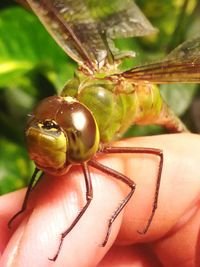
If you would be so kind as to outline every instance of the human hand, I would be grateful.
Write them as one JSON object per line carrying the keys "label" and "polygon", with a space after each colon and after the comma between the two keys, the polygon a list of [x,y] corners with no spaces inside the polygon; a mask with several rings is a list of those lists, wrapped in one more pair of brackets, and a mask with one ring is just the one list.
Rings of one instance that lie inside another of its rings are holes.
{"label": "human hand", "polygon": [[72,168],[68,174],[62,177],[51,177],[46,175],[32,192],[28,210],[14,222],[11,232],[7,227],[7,221],[20,209],[24,194],[23,190],[0,197],[0,247],[3,254],[0,262],[0,266],[19,267],[45,267],[49,266],[66,267],[122,267],[137,266],[154,267],[163,265],[171,267],[175,266],[188,267],[200,266],[200,211],[199,207],[200,185],[200,172],[198,168],[200,160],[200,137],[192,134],[176,134],[150,137],[133,138],[125,141],[117,142],[116,146],[146,147],[162,149],[164,154],[164,165],[158,202],[158,208],[148,232],[144,235],[137,234],[137,230],[143,230],[150,214],[154,195],[158,164],[158,157],[143,154],[135,155],[107,155],[101,158],[101,162],[123,173],[135,181],[137,185],[135,193],[125,209],[114,222],[109,240],[105,248],[100,246],[105,237],[108,220],[112,215],[114,211],[129,190],[126,185],[102,173],[91,168],[91,175],[94,192],[94,197],[88,209],[74,228],[65,238],[60,254],[55,262],[49,261],[55,254],[59,243],[60,235],[70,224],[85,201],[85,188],[83,176],[80,167]]}

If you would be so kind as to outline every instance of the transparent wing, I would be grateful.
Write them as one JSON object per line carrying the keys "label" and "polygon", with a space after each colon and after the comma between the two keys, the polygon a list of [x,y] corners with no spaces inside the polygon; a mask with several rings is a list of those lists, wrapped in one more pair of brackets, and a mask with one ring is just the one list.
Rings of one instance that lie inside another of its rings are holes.
{"label": "transparent wing", "polygon": [[122,38],[138,36],[143,36],[155,33],[158,30],[154,28],[141,11],[135,3],[131,0],[116,0],[112,1],[104,0],[86,0],[87,3],[92,14],[94,19],[99,22],[101,29],[106,32],[107,36],[113,39],[118,38]]}
{"label": "transparent wing", "polygon": [[14,1],[20,4],[27,9],[30,9],[30,7],[27,2],[26,0],[16,0]]}
{"label": "transparent wing", "polygon": [[110,53],[106,38],[113,38],[135,36],[141,36],[150,34],[156,31],[150,23],[132,0],[113,0],[111,1],[105,0],[27,0],[26,1],[61,47],[64,49],[67,54],[80,64],[88,67],[91,69],[97,69],[104,65]]}
{"label": "transparent wing", "polygon": [[119,75],[134,82],[139,82],[143,81],[160,84],[165,83],[200,83],[200,35],[191,40],[187,41],[180,45],[171,52],[164,60],[157,63],[136,67],[132,69]]}

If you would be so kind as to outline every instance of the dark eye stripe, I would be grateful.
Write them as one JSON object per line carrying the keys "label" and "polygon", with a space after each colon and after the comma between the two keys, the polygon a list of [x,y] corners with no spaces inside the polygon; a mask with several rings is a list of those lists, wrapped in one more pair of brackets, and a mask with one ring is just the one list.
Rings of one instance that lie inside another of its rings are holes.
{"label": "dark eye stripe", "polygon": [[42,122],[42,128],[49,130],[53,128],[54,129],[59,129],[60,128],[58,124],[51,120],[47,120],[47,121]]}

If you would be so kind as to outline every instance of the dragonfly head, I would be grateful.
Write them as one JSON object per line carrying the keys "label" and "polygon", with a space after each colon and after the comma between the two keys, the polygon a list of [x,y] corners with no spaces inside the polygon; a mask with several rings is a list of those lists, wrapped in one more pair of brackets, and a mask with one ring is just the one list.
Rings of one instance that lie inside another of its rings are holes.
{"label": "dragonfly head", "polygon": [[72,164],[79,164],[90,159],[98,151],[100,139],[98,127],[94,117],[87,107],[71,97],[52,96],[43,100],[34,111],[30,119],[29,119],[26,131],[26,136],[29,154],[31,159],[35,162],[36,166],[46,172],[55,175],[60,175],[66,173]]}
{"label": "dragonfly head", "polygon": [[32,120],[27,128],[26,133],[28,149],[30,157],[35,163],[38,168],[42,169],[47,172],[53,173],[53,170],[57,171],[63,169],[66,161],[67,139],[63,131],[55,121],[49,119],[42,121]]}

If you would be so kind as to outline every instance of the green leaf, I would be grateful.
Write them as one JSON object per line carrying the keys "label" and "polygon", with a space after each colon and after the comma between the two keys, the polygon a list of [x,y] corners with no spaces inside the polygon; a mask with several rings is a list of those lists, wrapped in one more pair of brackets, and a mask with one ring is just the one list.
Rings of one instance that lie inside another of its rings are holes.
{"label": "green leaf", "polygon": [[1,194],[15,190],[24,186],[26,186],[28,180],[31,172],[33,168],[29,161],[27,153],[25,148],[15,144],[5,139],[1,139],[0,142],[0,152],[1,150],[0,157],[0,194]]}
{"label": "green leaf", "polygon": [[[63,86],[67,79],[72,75],[74,68],[74,64],[58,46],[34,15],[19,7],[12,7],[14,8],[4,9],[0,12],[0,71],[1,78],[0,79],[0,86],[12,87],[15,86],[20,77],[27,73],[37,69],[49,78],[55,85],[57,87]],[[69,64],[65,64],[67,60]]]}
{"label": "green leaf", "polygon": [[197,90],[198,85],[194,84],[169,84],[168,85],[164,85],[160,86],[161,88],[161,94],[165,100],[172,109],[176,114],[178,116],[179,116],[183,115],[190,105],[193,98]]}

